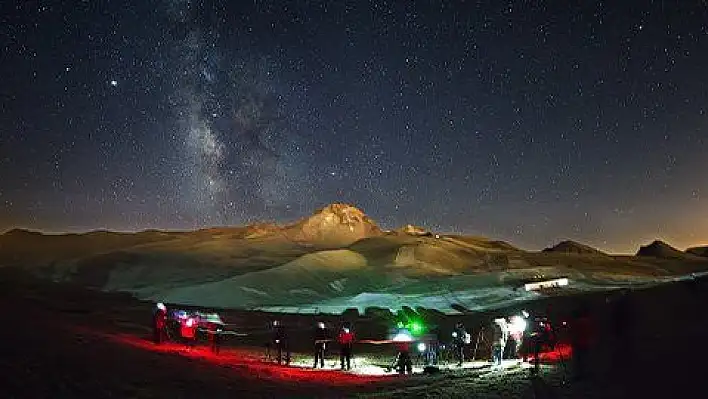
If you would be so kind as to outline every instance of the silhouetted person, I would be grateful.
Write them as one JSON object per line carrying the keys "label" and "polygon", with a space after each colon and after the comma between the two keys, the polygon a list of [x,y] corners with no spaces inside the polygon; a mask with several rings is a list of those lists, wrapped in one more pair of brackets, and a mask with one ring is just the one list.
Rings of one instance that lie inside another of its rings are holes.
{"label": "silhouetted person", "polygon": [[210,330],[211,330],[212,336],[212,352],[219,355],[221,343],[222,340],[223,326],[218,324],[214,324]]}
{"label": "silhouetted person", "polygon": [[530,334],[528,338],[529,343],[528,348],[533,355],[534,361],[533,373],[538,373],[540,366],[540,354],[544,344],[550,341],[550,324],[545,320],[537,318],[533,322],[530,329]]}
{"label": "silhouetted person", "polygon": [[398,351],[397,362],[396,367],[399,374],[412,373],[412,360],[410,354],[410,349],[411,341],[403,341],[395,343]]}
{"label": "silhouetted person", "polygon": [[505,347],[508,336],[508,331],[505,319],[498,319],[493,322],[492,328],[492,334],[493,332],[492,341],[492,360],[495,365],[501,365]]}
{"label": "silhouetted person", "polygon": [[[272,323],[273,329],[272,343],[277,353],[277,360],[278,364],[282,364],[284,359],[288,366],[290,362],[290,356],[288,338],[287,333],[284,327],[281,322],[276,320]],[[284,351],[285,353],[285,359],[284,356]]]}
{"label": "silhouetted person", "polygon": [[523,327],[526,323],[524,319],[520,316],[514,316],[509,319],[508,323],[510,327],[509,334],[507,341],[507,350],[506,348],[507,355],[504,357],[511,359],[518,359],[520,351],[522,341],[522,337],[525,329]]}
{"label": "silhouetted person", "polygon": [[154,342],[158,345],[167,340],[167,335],[166,331],[167,325],[167,309],[163,303],[157,303],[156,307],[153,314],[153,336]]}
{"label": "silhouetted person", "polygon": [[535,323],[536,322],[534,318],[530,318],[530,315],[524,311],[523,313],[523,317],[527,324],[526,328],[522,334],[520,351],[522,356],[522,361],[527,363],[529,355],[533,352],[533,334],[536,328]]}
{"label": "silhouetted person", "polygon": [[346,362],[346,369],[349,370],[351,369],[351,360],[353,345],[355,338],[354,334],[348,326],[344,326],[341,330],[338,336],[338,342],[340,346],[340,357],[341,369],[344,370],[345,368],[345,360]]}
{"label": "silhouetted person", "polygon": [[326,330],[324,322],[319,322],[316,327],[314,334],[314,346],[315,352],[313,369],[317,367],[318,360],[319,360],[321,368],[324,368],[324,360],[327,341],[328,339]]}
{"label": "silhouetted person", "polygon": [[574,312],[570,327],[571,342],[573,353],[573,359],[574,379],[579,380],[585,377],[587,373],[588,357],[591,351],[591,347],[594,336],[594,325],[590,315],[590,312],[587,306],[583,305]]}
{"label": "silhouetted person", "polygon": [[459,367],[463,365],[464,359],[464,348],[468,334],[462,322],[457,322],[452,334],[452,344],[455,352],[455,356],[458,361],[457,366]]}

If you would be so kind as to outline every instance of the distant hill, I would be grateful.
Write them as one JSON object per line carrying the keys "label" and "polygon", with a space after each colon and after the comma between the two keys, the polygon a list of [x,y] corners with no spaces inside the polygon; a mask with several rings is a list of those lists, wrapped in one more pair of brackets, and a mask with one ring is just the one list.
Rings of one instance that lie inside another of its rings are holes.
{"label": "distant hill", "polygon": [[689,248],[685,251],[688,253],[697,256],[704,257],[708,257],[708,246],[698,246],[700,247],[695,247]]}
{"label": "distant hill", "polygon": [[182,233],[169,233],[157,231],[147,231],[135,233],[123,233],[104,231],[96,231],[80,234],[48,234],[20,229],[15,229],[0,235],[0,265],[18,265],[47,263],[113,251],[154,242],[172,240]]}
{"label": "distant hill", "polygon": [[688,256],[686,253],[675,248],[662,241],[656,240],[650,244],[645,246],[641,246],[636,255],[644,257],[669,258],[684,258]]}
{"label": "distant hill", "polygon": [[531,294],[511,289],[527,279],[565,276],[581,284],[611,284],[628,280],[651,279],[708,270],[708,258],[681,252],[659,241],[642,248],[636,256],[610,256],[583,244],[566,241],[540,252],[524,251],[505,242],[484,237],[433,232],[411,224],[397,230],[385,232],[361,210],[352,205],[337,203],[325,206],[307,217],[286,225],[260,223],[244,226],[213,227],[192,231],[147,231],[132,233],[97,231],[80,234],[49,234],[17,229],[0,235],[0,266],[16,266],[56,281],[68,281],[103,290],[129,292],[141,298],[169,300],[197,305],[247,307],[271,306],[296,308],[320,305],[347,308],[354,302],[368,306],[409,305],[409,299],[434,309],[459,309],[517,301]]}
{"label": "distant hill", "polygon": [[583,255],[593,255],[608,256],[603,252],[599,251],[599,250],[589,246],[570,240],[566,240],[559,243],[552,247],[544,249],[543,252],[558,253],[576,254]]}

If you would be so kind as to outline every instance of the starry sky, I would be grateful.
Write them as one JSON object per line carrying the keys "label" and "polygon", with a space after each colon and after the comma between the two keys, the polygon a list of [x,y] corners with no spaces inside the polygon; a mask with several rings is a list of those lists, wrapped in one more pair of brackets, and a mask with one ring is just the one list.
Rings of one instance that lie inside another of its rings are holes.
{"label": "starry sky", "polygon": [[354,203],[386,229],[410,223],[441,231],[490,236],[529,249],[539,249],[569,238],[615,252],[629,253],[656,237],[681,248],[708,242],[708,6],[705,1],[304,1],[44,1],[1,2],[0,12],[0,231],[16,227],[54,231],[184,229],[265,221],[290,222],[332,202]]}

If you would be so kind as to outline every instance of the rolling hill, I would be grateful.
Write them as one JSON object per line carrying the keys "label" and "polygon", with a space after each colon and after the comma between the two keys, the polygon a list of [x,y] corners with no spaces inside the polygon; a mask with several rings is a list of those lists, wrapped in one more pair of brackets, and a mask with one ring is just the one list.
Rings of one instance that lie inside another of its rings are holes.
{"label": "rolling hill", "polygon": [[137,233],[96,232],[60,235],[14,230],[0,236],[0,265],[22,268],[55,281],[70,281],[101,290],[129,292],[141,298],[215,307],[266,308],[293,311],[327,309],[336,312],[351,307],[417,305],[447,311],[463,308],[476,309],[533,298],[536,294],[517,289],[524,281],[563,276],[571,278],[578,289],[598,289],[625,284],[652,283],[690,272],[708,270],[708,259],[676,250],[665,244],[656,242],[642,248],[636,256],[612,256],[578,243],[566,241],[540,252],[525,251],[501,241],[480,237],[434,233],[411,225],[385,232],[358,208],[344,204],[331,204],[290,225],[258,224],[241,227],[220,227],[187,232],[146,231]]}
{"label": "rolling hill", "polygon": [[552,247],[544,249],[543,252],[560,253],[601,256],[606,256],[608,255],[598,250],[587,245],[575,242],[570,240],[566,240],[559,243]]}
{"label": "rolling hill", "polygon": [[708,257],[708,246],[701,246],[699,247],[687,248],[686,252],[693,255],[698,256],[704,257]]}

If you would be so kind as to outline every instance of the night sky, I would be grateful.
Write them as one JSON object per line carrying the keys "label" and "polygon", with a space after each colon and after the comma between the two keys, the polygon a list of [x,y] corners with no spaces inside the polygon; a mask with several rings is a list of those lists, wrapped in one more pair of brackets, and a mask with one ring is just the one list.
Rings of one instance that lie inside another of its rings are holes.
{"label": "night sky", "polygon": [[18,227],[52,231],[183,229],[264,221],[291,222],[331,202],[354,203],[386,229],[410,223],[439,231],[491,236],[531,250],[570,238],[611,251],[634,252],[638,246],[659,237],[680,248],[708,242],[708,7],[705,1],[486,1],[478,2],[348,1],[84,1],[6,1],[0,7],[0,231]]}

